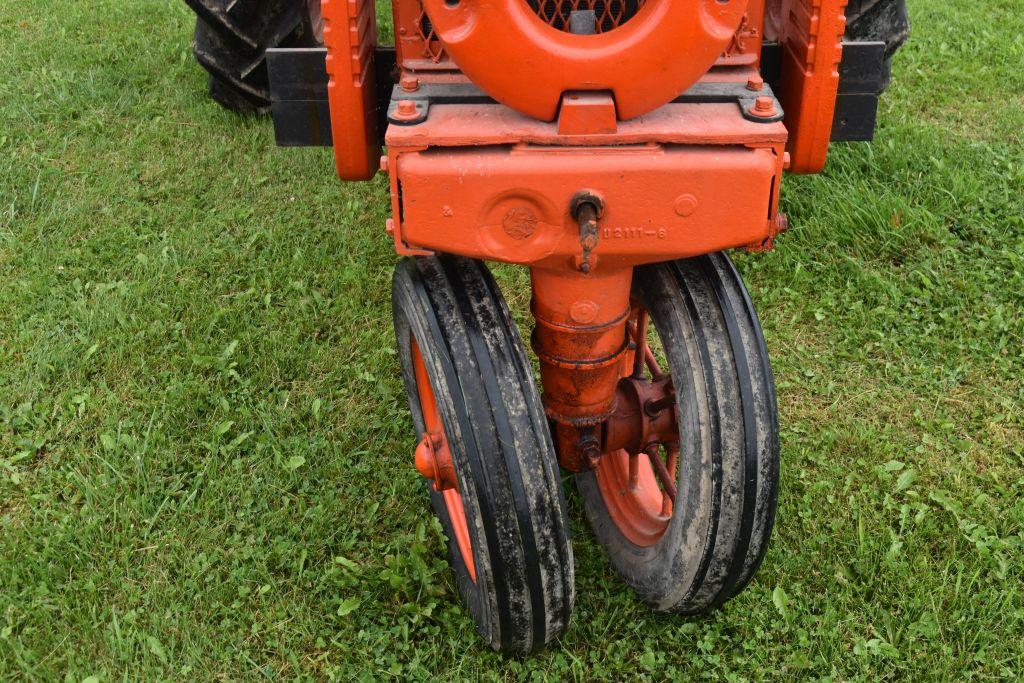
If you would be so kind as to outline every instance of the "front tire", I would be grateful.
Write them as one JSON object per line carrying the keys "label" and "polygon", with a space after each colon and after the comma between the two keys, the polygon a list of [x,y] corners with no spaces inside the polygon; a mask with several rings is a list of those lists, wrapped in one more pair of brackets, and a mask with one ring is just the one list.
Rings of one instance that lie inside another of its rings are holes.
{"label": "front tire", "polygon": [[[623,451],[603,454],[596,469],[576,477],[591,527],[615,568],[646,603],[656,610],[693,614],[712,610],[740,592],[751,579],[763,559],[774,521],[779,470],[779,444],[774,383],[760,326],[738,273],[725,254],[716,254],[636,269],[634,280],[634,329],[648,329],[638,318],[646,311],[657,337],[642,342],[662,350],[675,392],[679,440],[649,454],[630,455]],[[657,360],[650,362],[652,376],[665,377]],[[669,462],[656,461],[665,451]]]}
{"label": "front tire", "polygon": [[523,344],[493,278],[481,262],[460,257],[443,256],[402,260],[394,273],[392,295],[394,321],[400,361],[417,439],[428,438],[454,467],[458,487],[430,486],[433,509],[448,539],[448,553],[462,599],[476,622],[478,633],[496,650],[510,654],[532,653],[560,635],[569,625],[574,598],[574,571],[567,516],[548,425]]}

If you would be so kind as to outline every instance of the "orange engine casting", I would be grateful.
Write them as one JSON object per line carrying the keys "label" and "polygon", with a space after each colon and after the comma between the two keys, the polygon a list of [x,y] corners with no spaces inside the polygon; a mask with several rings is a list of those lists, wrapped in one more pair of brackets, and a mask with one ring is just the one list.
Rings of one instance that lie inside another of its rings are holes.
{"label": "orange engine casting", "polygon": [[[401,259],[393,280],[392,301],[399,361],[416,432],[415,463],[429,485],[463,597],[490,645],[506,652],[533,652],[567,626],[573,593],[568,529],[555,461],[575,476],[591,527],[616,568],[647,602],[659,610],[696,614],[718,606],[742,590],[762,560],[773,521],[778,477],[779,444],[774,385],[763,336],[748,294],[725,252],[731,249],[768,250],[788,223],[778,206],[784,170],[808,174],[823,169],[830,141],[866,136],[872,129],[884,43],[843,44],[846,0],[393,0],[395,47],[378,47],[374,0],[323,0],[325,50],[284,50],[269,60],[277,133],[284,144],[321,143],[329,127],[340,177],[355,180],[387,173],[392,215],[385,227]],[[539,365],[540,391],[527,352],[485,261],[519,264],[529,269],[534,324],[529,343]]]}

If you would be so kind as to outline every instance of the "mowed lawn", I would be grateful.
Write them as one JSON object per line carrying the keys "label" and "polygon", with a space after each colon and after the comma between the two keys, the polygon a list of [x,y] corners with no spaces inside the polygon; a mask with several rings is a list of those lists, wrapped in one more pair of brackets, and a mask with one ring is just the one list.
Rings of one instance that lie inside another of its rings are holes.
{"label": "mowed lawn", "polygon": [[[459,603],[412,456],[413,441],[392,344],[388,282],[395,260],[383,227],[389,208],[384,181],[343,185],[335,179],[329,150],[276,150],[268,121],[237,118],[209,101],[189,51],[193,18],[179,0],[0,0],[0,678],[45,680],[330,678],[685,679],[981,680],[1018,677],[1024,668],[1024,152],[1024,19],[1019,0],[912,0],[913,42],[897,57],[875,144],[835,146],[825,174],[787,179],[783,197],[792,227],[769,255],[736,255],[764,322],[778,382],[784,460],[776,533],[759,576],[743,595],[705,619],[652,615],[612,572],[584,522],[570,478],[566,481],[575,540],[578,599],[573,626],[560,643],[530,659],[505,659],[484,648]],[[522,272],[498,271],[524,324],[527,303]]]}

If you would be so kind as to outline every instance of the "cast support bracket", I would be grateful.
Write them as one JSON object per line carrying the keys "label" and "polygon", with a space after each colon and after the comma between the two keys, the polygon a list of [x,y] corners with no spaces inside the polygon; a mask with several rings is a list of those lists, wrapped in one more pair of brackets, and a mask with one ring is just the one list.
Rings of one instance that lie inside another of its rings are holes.
{"label": "cast support bracket", "polygon": [[[388,112],[389,124],[404,126],[415,125],[427,120],[432,105],[462,104],[466,105],[495,103],[493,99],[471,83],[420,83],[413,79],[404,79],[402,83],[394,86]],[[785,114],[770,85],[759,79],[746,83],[723,83],[707,82],[697,83],[683,94],[671,101],[675,104],[722,103],[735,103],[745,119],[760,123],[771,123],[784,120]]]}

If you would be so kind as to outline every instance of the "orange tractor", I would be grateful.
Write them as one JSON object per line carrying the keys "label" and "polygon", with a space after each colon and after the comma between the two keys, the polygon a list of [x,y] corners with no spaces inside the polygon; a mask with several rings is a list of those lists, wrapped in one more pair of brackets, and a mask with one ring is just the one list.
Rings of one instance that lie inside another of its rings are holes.
{"label": "orange tractor", "polygon": [[[266,86],[280,144],[333,144],[341,178],[362,181],[387,173],[393,216],[385,227],[401,259],[393,277],[393,323],[416,436],[409,460],[426,477],[435,513],[445,531],[457,584],[481,634],[493,648],[510,653],[532,652],[565,631],[575,602],[573,556],[559,467],[573,474],[590,526],[618,572],[654,610],[697,614],[721,605],[746,587],[763,559],[774,520],[779,472],[779,441],[775,393],[766,345],[750,298],[726,250],[767,251],[788,223],[778,204],[783,174],[820,172],[831,141],[871,138],[879,93],[888,79],[887,58],[900,40],[900,25],[876,41],[846,41],[845,0],[393,0],[395,47],[379,48],[373,0],[324,0],[307,21],[309,43],[268,51]],[[530,344],[539,368],[539,389],[531,359],[485,261],[519,264],[530,270],[534,324]],[[877,5],[904,19],[901,2]]]}

